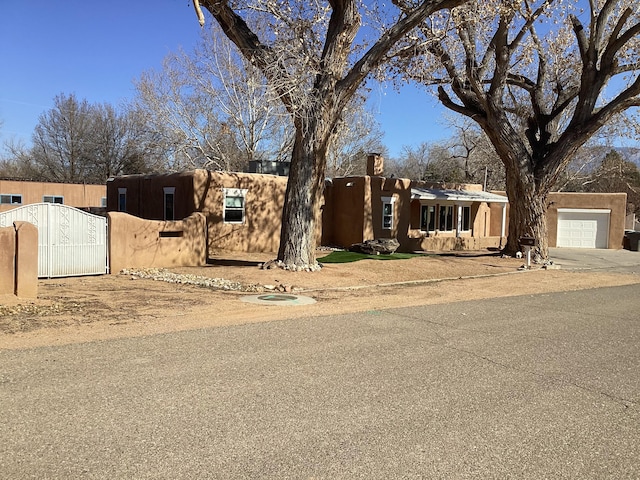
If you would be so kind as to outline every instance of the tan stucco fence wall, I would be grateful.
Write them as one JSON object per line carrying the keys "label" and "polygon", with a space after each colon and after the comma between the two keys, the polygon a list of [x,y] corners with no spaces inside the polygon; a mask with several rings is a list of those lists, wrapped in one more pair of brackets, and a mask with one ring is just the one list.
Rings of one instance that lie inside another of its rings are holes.
{"label": "tan stucco fence wall", "polygon": [[34,225],[26,222],[14,222],[12,227],[6,227],[0,228],[0,295],[14,295],[21,298],[36,298],[38,281],[38,231]]}
{"label": "tan stucco fence wall", "polygon": [[206,264],[207,258],[207,232],[206,217],[201,213],[194,213],[181,221],[167,221],[145,220],[122,212],[110,212],[107,214],[109,223],[109,248],[110,272],[116,274],[126,268],[157,268],[183,266],[201,266]]}

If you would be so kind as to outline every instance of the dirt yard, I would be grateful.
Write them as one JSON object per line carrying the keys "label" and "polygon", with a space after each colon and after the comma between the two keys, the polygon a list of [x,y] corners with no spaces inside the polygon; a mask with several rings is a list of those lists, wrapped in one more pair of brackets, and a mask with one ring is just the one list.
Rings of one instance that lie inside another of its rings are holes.
{"label": "dirt yard", "polygon": [[[273,258],[272,254],[243,254],[220,254],[212,264],[201,268],[175,268],[163,273],[176,273],[188,279],[218,278],[240,283],[245,291],[224,291],[195,285],[170,283],[122,274],[40,280],[37,301],[26,301],[9,297],[0,297],[0,350],[64,344],[123,337],[148,335],[184,330],[293,318],[336,314],[404,306],[452,302],[476,299],[639,283],[640,276],[536,269],[521,271],[522,260],[491,255],[433,255],[393,261],[366,260],[343,264],[327,264],[318,272],[289,272],[278,269],[264,271],[259,265]],[[303,306],[250,304],[241,301],[241,295],[256,295],[255,291],[289,291],[314,298],[318,303]]]}

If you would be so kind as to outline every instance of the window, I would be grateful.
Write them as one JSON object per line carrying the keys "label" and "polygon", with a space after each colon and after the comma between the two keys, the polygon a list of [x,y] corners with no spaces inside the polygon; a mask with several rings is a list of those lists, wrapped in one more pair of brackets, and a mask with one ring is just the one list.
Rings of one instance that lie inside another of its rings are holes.
{"label": "window", "polygon": [[47,195],[43,196],[43,202],[46,203],[64,204],[64,200],[62,196],[50,195]]}
{"label": "window", "polygon": [[453,231],[453,205],[441,205],[439,208],[439,222],[438,229],[441,231]]}
{"label": "window", "polygon": [[164,220],[168,220],[173,221],[175,218],[174,212],[175,192],[175,187],[163,187],[164,195]]}
{"label": "window", "polygon": [[224,223],[233,223],[240,224],[244,223],[245,215],[245,198],[247,190],[245,189],[224,189],[224,211],[223,213]]}
{"label": "window", "polygon": [[436,211],[436,205],[421,205],[421,212],[420,229],[423,231],[435,231]]}
{"label": "window", "polygon": [[460,222],[461,227],[460,227],[462,231],[467,231],[471,230],[471,223],[470,225],[471,217],[471,207],[469,206],[462,206],[461,209],[461,224]]}
{"label": "window", "polygon": [[0,204],[22,204],[22,195],[10,194],[4,194],[0,195]]}
{"label": "window", "polygon": [[395,202],[395,197],[381,197],[383,205],[382,210],[382,229],[392,229],[394,221],[394,210],[393,205]]}
{"label": "window", "polygon": [[106,207],[107,205],[107,198],[105,197],[101,197],[101,205],[102,207]]}
{"label": "window", "polygon": [[122,212],[126,212],[126,188],[118,188],[118,211]]}

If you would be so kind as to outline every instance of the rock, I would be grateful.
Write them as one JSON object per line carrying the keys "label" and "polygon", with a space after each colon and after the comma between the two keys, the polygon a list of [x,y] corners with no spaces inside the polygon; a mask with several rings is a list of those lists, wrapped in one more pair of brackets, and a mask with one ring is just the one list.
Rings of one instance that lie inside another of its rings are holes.
{"label": "rock", "polygon": [[373,255],[386,254],[393,254],[401,246],[397,240],[392,238],[393,239],[384,239],[366,240],[365,242],[354,244],[349,248],[349,251],[360,253]]}

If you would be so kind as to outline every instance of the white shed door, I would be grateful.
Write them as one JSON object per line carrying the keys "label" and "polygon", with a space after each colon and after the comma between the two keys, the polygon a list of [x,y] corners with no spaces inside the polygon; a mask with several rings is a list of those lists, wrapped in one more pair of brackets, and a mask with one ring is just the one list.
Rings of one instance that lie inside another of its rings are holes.
{"label": "white shed door", "polygon": [[608,248],[609,224],[610,210],[588,209],[558,209],[557,243],[557,247],[587,248]]}

